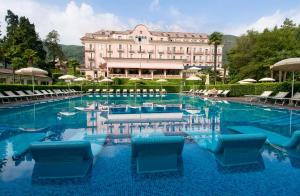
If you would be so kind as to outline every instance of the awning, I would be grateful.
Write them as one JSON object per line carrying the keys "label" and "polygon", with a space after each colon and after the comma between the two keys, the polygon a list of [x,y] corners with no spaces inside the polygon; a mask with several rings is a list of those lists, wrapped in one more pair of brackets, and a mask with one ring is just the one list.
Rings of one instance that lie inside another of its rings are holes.
{"label": "awning", "polygon": [[135,62],[130,63],[114,62],[107,62],[107,63],[108,68],[121,68],[138,69],[158,69],[170,69],[175,70],[175,69],[179,70],[183,70],[184,68],[183,64],[179,64],[163,63],[133,63]]}

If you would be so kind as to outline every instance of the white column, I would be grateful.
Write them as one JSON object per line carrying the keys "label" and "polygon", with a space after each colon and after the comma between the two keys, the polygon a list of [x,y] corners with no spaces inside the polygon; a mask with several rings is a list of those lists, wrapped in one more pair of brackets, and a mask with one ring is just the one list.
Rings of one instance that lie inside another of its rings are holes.
{"label": "white column", "polygon": [[125,77],[128,78],[128,69],[125,69]]}
{"label": "white column", "polygon": [[180,71],[179,74],[180,74],[180,78],[183,78],[183,71]]}
{"label": "white column", "polygon": [[154,70],[150,70],[151,74],[152,81],[154,78]]}
{"label": "white column", "polygon": [[168,71],[164,70],[164,78],[167,78],[167,72]]}
{"label": "white column", "polygon": [[139,78],[143,77],[142,76],[142,71],[143,70],[139,69]]}

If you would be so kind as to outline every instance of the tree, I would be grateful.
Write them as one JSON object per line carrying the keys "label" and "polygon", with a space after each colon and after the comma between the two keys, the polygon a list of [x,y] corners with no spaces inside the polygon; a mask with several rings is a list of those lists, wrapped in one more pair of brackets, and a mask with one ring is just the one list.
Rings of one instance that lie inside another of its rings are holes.
{"label": "tree", "polygon": [[59,41],[60,41],[58,32],[55,30],[51,30],[53,31],[49,32],[45,40],[45,45],[48,50],[48,56],[52,59],[52,63],[53,67],[55,66],[55,62],[57,58],[61,59],[63,58],[63,54],[61,46],[59,45]]}
{"label": "tree", "polygon": [[13,78],[13,83],[15,83],[15,70],[20,69],[18,68],[24,67],[24,62],[22,58],[18,57],[14,57],[12,58],[12,62]]}
{"label": "tree", "polygon": [[214,78],[214,82],[216,85],[217,73],[216,75],[217,69],[216,71],[217,63],[217,51],[218,45],[222,44],[222,40],[223,34],[219,32],[213,32],[209,37],[209,44],[213,44],[214,46],[214,71],[215,75]]}
{"label": "tree", "polygon": [[12,12],[13,11],[8,10],[5,19],[7,23],[7,32],[3,39],[2,45],[4,49],[4,64],[12,64],[12,59],[15,57],[23,58],[25,51],[29,49],[36,52],[37,60],[36,64],[42,67],[45,61],[46,53],[43,48],[43,44],[35,30],[35,24],[30,23],[29,19],[23,16],[19,18],[19,17]]}
{"label": "tree", "polygon": [[68,62],[68,66],[73,68],[73,74],[76,75],[76,68],[81,64],[75,59],[69,59]]}
{"label": "tree", "polygon": [[27,66],[33,67],[31,66],[37,66],[39,61],[39,56],[38,58],[37,52],[31,49],[26,49],[24,53],[23,54],[23,61],[26,62]]}

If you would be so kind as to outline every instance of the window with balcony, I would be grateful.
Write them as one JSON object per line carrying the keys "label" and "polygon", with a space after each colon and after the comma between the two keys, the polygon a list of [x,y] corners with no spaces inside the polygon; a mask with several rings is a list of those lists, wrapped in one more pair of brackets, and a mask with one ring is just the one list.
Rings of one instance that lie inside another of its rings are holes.
{"label": "window with balcony", "polygon": [[122,54],[123,53],[119,52],[119,58],[122,58]]}
{"label": "window with balcony", "polygon": [[189,48],[188,46],[186,52],[189,53]]}
{"label": "window with balcony", "polygon": [[121,40],[122,38],[122,36],[118,36],[118,39]]}
{"label": "window with balcony", "polygon": [[141,52],[142,51],[142,47],[140,45],[139,47],[139,51]]}
{"label": "window with balcony", "polygon": [[119,50],[121,50],[122,49],[122,45],[120,43],[119,45]]}
{"label": "window with balcony", "polygon": [[92,44],[89,44],[89,49],[92,50]]}
{"label": "window with balcony", "polygon": [[162,54],[161,55],[160,53],[159,58],[162,59]]}
{"label": "window with balcony", "polygon": [[152,57],[151,53],[150,55],[149,53],[149,59],[153,58]]}
{"label": "window with balcony", "polygon": [[163,38],[160,38],[161,41],[163,41]]}
{"label": "window with balcony", "polygon": [[177,59],[175,58],[177,57],[173,56],[173,60]]}
{"label": "window with balcony", "polygon": [[167,47],[167,52],[171,51],[170,50],[170,47]]}
{"label": "window with balcony", "polygon": [[176,47],[173,47],[173,52],[177,51],[176,50]]}
{"label": "window with balcony", "polygon": [[130,54],[130,58],[133,58],[133,54]]}
{"label": "window with balcony", "polygon": [[132,51],[132,45],[130,45],[130,51]]}
{"label": "window with balcony", "polygon": [[111,45],[109,45],[109,51],[111,51]]}
{"label": "window with balcony", "polygon": [[102,53],[101,54],[100,52],[99,57],[102,58]]}
{"label": "window with balcony", "polygon": [[180,60],[181,59],[184,57],[180,56]]}

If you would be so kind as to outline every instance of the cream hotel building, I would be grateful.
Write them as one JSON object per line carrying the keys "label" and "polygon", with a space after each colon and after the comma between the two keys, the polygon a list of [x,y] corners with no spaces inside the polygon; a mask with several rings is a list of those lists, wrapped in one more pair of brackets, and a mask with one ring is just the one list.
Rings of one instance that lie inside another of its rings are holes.
{"label": "cream hotel building", "polygon": [[[151,31],[144,25],[137,25],[133,30],[121,31],[111,31],[103,30],[93,33],[88,33],[81,39],[85,52],[85,66],[80,69],[85,73],[86,77],[92,79],[98,78],[102,76],[107,77],[113,77],[128,78],[135,77],[147,79],[170,78],[182,78],[187,77],[189,73],[188,69],[194,66],[203,69],[213,67],[214,55],[213,45],[208,45],[208,35],[196,33],[172,32],[163,32]],[[217,52],[217,69],[222,70],[222,51],[223,45],[219,45]]]}

